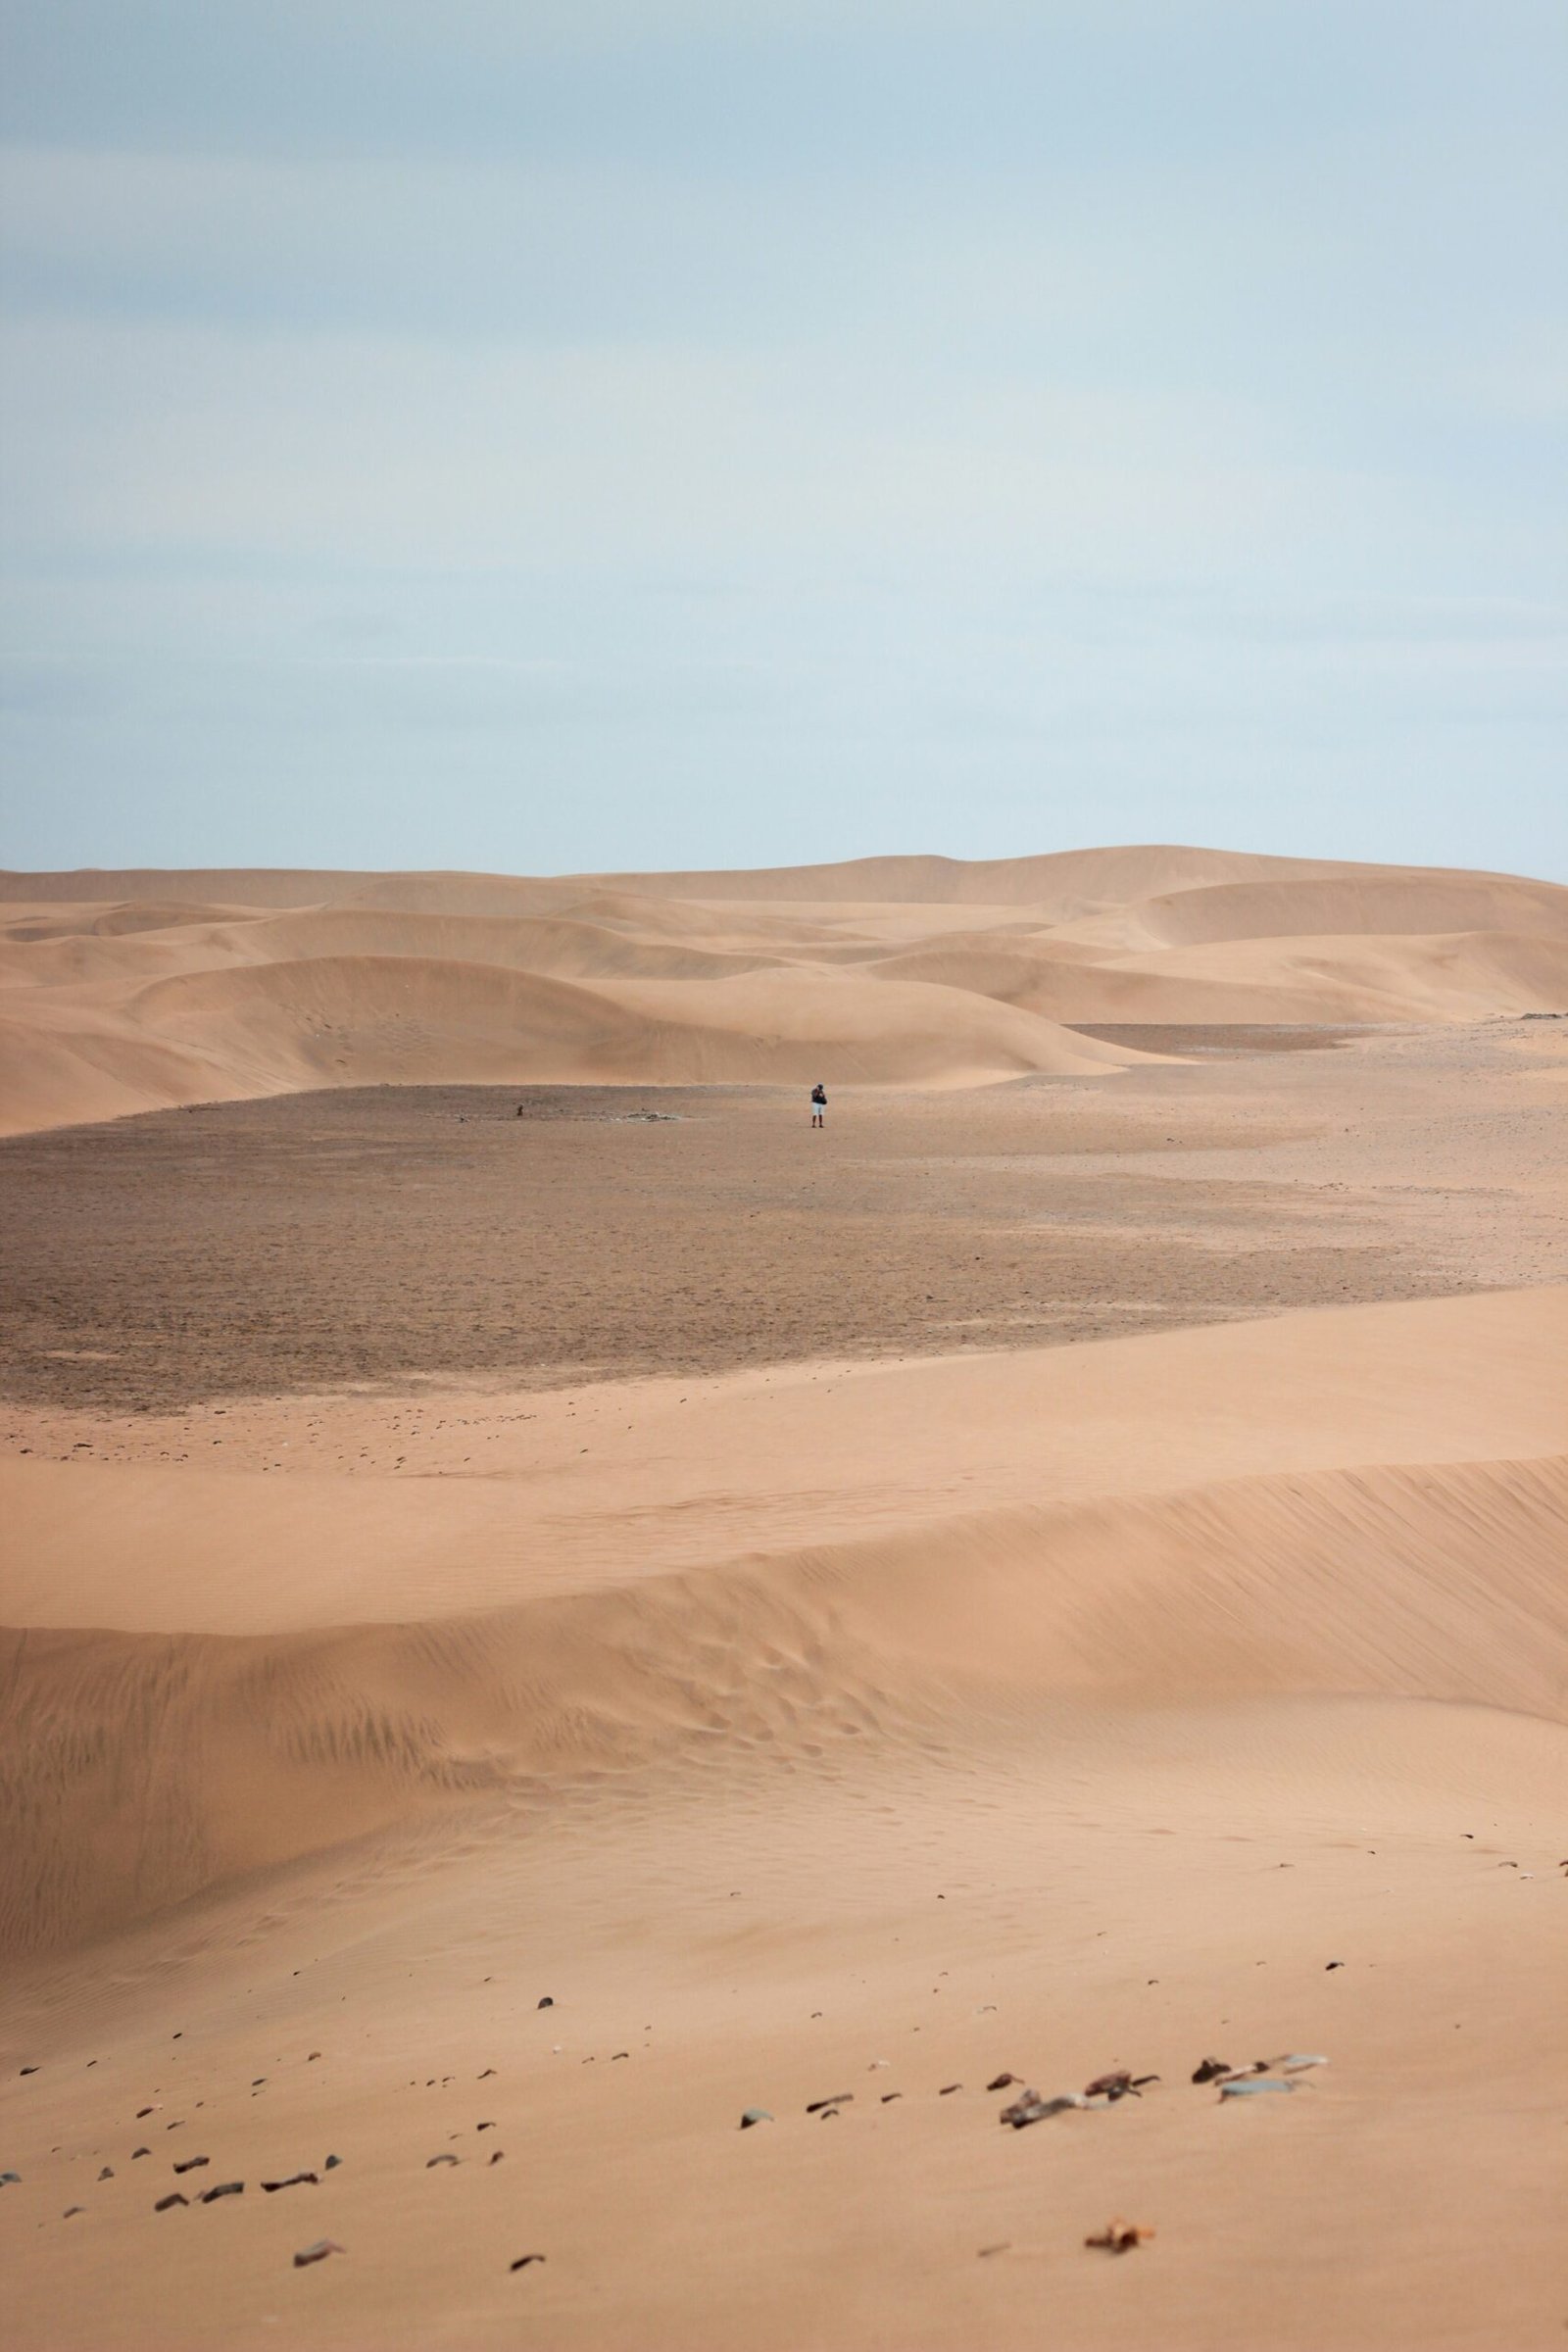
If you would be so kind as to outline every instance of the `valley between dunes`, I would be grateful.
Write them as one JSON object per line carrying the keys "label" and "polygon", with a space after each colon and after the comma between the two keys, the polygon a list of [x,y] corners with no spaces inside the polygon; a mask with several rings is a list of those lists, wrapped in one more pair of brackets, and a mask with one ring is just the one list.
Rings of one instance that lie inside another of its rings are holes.
{"label": "valley between dunes", "polygon": [[[0,1174],[7,1320],[0,1342],[0,2290],[7,2341],[31,2352],[211,2346],[941,2348],[1546,2347],[1567,2325],[1568,2060],[1561,1992],[1568,1871],[1568,893],[1524,880],[1154,851],[565,881],[265,873],[9,877],[0,1011],[12,1063]],[[1157,2081],[1013,2132],[998,2111],[1123,2069]],[[1224,2096],[1195,2069],[1322,2055],[1276,2095]],[[1118,2214],[1156,2233],[1122,2257],[1084,2244]],[[807,1128],[802,1079],[829,1085],[827,1132]]]}

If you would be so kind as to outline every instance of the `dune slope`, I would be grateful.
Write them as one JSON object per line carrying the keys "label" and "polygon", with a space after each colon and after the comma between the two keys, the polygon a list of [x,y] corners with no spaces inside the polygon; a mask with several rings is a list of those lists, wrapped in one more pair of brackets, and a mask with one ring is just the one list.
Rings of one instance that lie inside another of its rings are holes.
{"label": "dune slope", "polygon": [[1060,1036],[1061,1024],[1454,1021],[1568,1009],[1568,890],[1517,878],[1151,846],[982,861],[902,857],[741,873],[531,877],[201,870],[0,876],[0,1120],[10,1132],[188,1102],[386,1080],[755,1082],[950,1086],[1125,1065],[1129,1052]]}

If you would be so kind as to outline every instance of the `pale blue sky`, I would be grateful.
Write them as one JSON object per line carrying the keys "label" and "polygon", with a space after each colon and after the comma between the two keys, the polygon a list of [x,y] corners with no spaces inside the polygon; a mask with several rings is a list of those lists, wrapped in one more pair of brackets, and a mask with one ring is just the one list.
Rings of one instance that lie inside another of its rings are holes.
{"label": "pale blue sky", "polygon": [[3,0],[3,862],[439,864],[527,870],[766,862],[916,849],[984,857],[1143,838],[1567,873],[1568,12],[1558,0]]}

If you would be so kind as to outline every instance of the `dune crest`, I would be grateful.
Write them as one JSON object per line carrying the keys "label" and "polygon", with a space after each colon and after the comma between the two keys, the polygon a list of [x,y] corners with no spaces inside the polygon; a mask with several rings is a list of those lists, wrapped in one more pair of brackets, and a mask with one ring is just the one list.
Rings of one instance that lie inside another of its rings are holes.
{"label": "dune crest", "polygon": [[1074,1024],[1457,1022],[1568,1009],[1568,889],[1513,877],[1149,846],[967,862],[920,856],[755,871],[553,877],[203,869],[0,875],[0,1127],[11,1133],[156,1108],[341,1085],[447,1082],[829,1083],[940,1087],[1113,1070],[1140,1058],[1130,1046],[1071,1034]]}

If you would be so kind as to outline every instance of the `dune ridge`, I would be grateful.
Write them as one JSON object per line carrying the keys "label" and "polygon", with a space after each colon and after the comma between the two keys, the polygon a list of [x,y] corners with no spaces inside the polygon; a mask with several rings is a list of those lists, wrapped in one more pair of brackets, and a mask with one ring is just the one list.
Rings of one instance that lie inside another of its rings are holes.
{"label": "dune ridge", "polygon": [[1148,846],[977,861],[897,857],[762,871],[525,877],[210,869],[0,875],[0,1126],[10,1133],[188,1103],[341,1085],[446,1082],[830,1083],[930,1087],[1114,1071],[1139,1058],[1130,1047],[1070,1034],[1076,1024],[1459,1022],[1568,1009],[1568,889],[1516,877]]}
{"label": "dune ridge", "polygon": [[[355,1478],[5,1462],[0,1483],[24,1562],[0,1589],[0,1679],[10,1690],[3,1786],[19,1834],[0,1867],[0,1939],[33,1948],[105,1933],[248,1870],[278,1865],[456,1801],[548,1802],[576,1780],[722,1751],[786,1755],[867,1735],[895,1740],[965,1704],[1152,1705],[1265,1693],[1410,1697],[1479,1704],[1568,1722],[1568,1428],[1542,1367],[1559,1354],[1568,1294],[1523,1294],[1308,1314],[1031,1355],[869,1370],[824,1385],[803,1374],[773,1393],[755,1375],[717,1380],[688,1407],[653,1384],[604,1384],[591,1422],[559,1398],[520,1424],[520,1454],[483,1477]],[[1126,1455],[1140,1400],[1179,1393],[1161,1446]],[[783,1471],[805,1459],[816,1489],[804,1519]],[[1009,1492],[986,1458],[1016,1463]]]}

